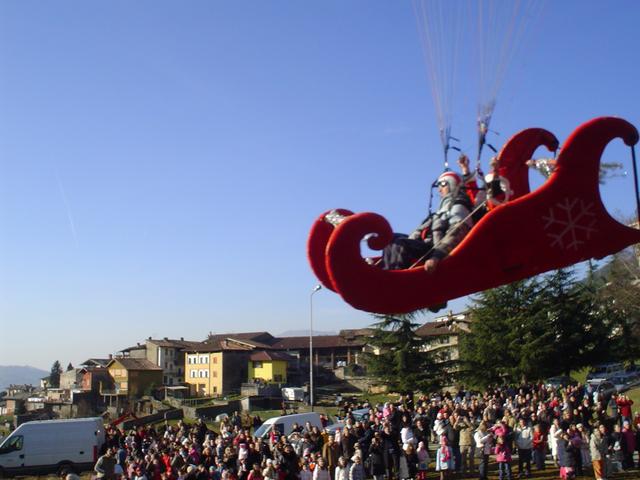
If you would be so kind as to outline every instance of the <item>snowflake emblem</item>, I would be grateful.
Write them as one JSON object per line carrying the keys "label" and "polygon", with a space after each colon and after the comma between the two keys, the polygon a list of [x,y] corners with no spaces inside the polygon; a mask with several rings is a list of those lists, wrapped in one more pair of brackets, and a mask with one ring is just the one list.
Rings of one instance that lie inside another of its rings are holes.
{"label": "snowflake emblem", "polygon": [[549,214],[542,217],[545,222],[544,228],[548,235],[552,240],[552,246],[558,246],[565,249],[569,249],[578,250],[579,246],[585,243],[596,230],[594,226],[596,223],[595,213],[593,209],[594,204],[577,198],[565,198],[565,199],[549,209]]}

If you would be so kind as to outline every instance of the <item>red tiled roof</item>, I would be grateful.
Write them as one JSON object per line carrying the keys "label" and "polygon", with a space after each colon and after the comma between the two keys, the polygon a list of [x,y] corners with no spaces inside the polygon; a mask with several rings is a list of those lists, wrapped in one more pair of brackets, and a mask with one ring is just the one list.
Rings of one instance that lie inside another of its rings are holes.
{"label": "red tiled roof", "polygon": [[172,348],[187,349],[202,342],[184,340],[180,339],[152,339],[150,338],[146,341],[160,347],[168,348]]}
{"label": "red tiled roof", "polygon": [[463,312],[458,314],[450,314],[436,318],[435,321],[431,321],[424,324],[415,331],[416,335],[420,337],[438,336],[456,334],[469,331],[469,326],[471,322],[471,318],[467,312]]}
{"label": "red tiled roof", "polygon": [[[330,348],[353,347],[362,347],[365,343],[364,338],[355,338],[352,340],[348,340],[339,335],[328,335],[324,336],[313,336],[313,344],[314,348]],[[276,340],[278,341],[271,346],[273,349],[286,350],[290,349],[295,350],[309,348],[309,336],[302,336],[300,337],[283,337]]]}
{"label": "red tiled roof", "polygon": [[108,358],[104,359],[94,358],[90,358],[79,365],[88,366],[96,366],[105,367],[107,366],[111,359]]}
{"label": "red tiled roof", "polygon": [[236,342],[231,338],[215,338],[211,337],[207,341],[194,344],[189,348],[185,349],[185,352],[198,352],[205,353],[209,352],[232,351],[246,351],[253,350],[254,347],[245,343],[240,343]]}
{"label": "red tiled roof", "polygon": [[118,352],[120,353],[125,353],[130,352],[134,350],[146,350],[146,345],[137,345],[129,347],[123,349]]}
{"label": "red tiled roof", "polygon": [[220,341],[226,339],[234,339],[252,346],[255,348],[270,348],[276,339],[270,333],[262,331],[264,332],[227,333],[210,335],[205,342],[211,342]]}
{"label": "red tiled roof", "polygon": [[416,330],[415,333],[418,337],[428,337],[448,335],[458,333],[457,331],[453,331],[448,327],[451,325],[450,322],[444,321],[437,321],[439,322],[431,321],[433,322],[428,322],[423,325]]}
{"label": "red tiled roof", "polygon": [[282,352],[260,350],[262,351],[257,351],[251,354],[249,358],[252,361],[275,361],[279,360],[288,362],[293,360],[293,357],[287,354]]}
{"label": "red tiled roof", "polygon": [[339,331],[339,336],[346,338],[363,337],[370,337],[375,333],[375,329],[367,327],[363,328],[357,329],[344,329]]}
{"label": "red tiled roof", "polygon": [[127,370],[161,370],[163,369],[150,361],[146,359],[130,358],[117,358],[110,361],[107,367],[111,366],[114,362],[118,362]]}

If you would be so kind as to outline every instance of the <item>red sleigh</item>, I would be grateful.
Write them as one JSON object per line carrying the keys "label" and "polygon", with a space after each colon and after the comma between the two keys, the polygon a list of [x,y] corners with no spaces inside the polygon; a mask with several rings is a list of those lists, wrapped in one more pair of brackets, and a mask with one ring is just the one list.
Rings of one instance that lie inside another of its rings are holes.
{"label": "red sleigh", "polygon": [[435,273],[429,274],[419,266],[405,270],[384,270],[365,261],[360,252],[361,241],[367,236],[369,248],[382,250],[392,240],[392,228],[383,217],[374,213],[354,214],[346,209],[337,211],[344,217],[340,222],[328,223],[326,214],[321,215],[312,226],[308,242],[308,256],[313,271],[324,286],[340,294],[346,302],[359,309],[382,314],[404,313],[443,303],[448,300],[506,284],[593,258],[601,258],[640,242],[640,231],[623,225],[610,216],[603,205],[599,191],[599,171],[601,155],[609,142],[619,137],[630,147],[638,142],[638,130],[627,121],[612,117],[601,117],[583,124],[568,138],[558,158],[554,172],[544,184],[531,193],[529,189],[527,161],[540,145],[555,151],[558,143],[553,134],[541,129],[529,129],[517,134],[509,140],[500,153],[501,174],[509,180],[513,193],[511,201],[495,208],[483,217],[459,245],[439,264]]}

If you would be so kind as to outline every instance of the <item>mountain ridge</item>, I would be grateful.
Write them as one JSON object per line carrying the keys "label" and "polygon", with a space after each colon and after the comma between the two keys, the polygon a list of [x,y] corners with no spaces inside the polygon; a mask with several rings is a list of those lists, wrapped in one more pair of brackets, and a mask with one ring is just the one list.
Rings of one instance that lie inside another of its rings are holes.
{"label": "mountain ridge", "polygon": [[40,386],[40,379],[48,375],[49,372],[27,365],[0,365],[0,391],[4,390],[12,385],[30,384],[36,386]]}

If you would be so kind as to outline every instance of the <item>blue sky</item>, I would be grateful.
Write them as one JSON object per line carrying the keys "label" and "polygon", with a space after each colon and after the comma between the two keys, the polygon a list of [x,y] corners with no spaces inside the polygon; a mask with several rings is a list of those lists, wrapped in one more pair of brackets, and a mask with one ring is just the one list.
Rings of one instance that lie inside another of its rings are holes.
{"label": "blue sky", "polygon": [[[265,330],[275,333],[308,327],[310,293],[316,282],[306,262],[305,243],[310,225],[320,212],[336,207],[381,212],[398,232],[410,230],[425,214],[429,183],[442,169],[439,136],[411,3],[406,1],[102,2],[53,2],[1,1],[0,7],[0,364],[27,364],[48,369],[54,360],[77,363],[88,357],[102,357],[150,336],[202,339],[210,332]],[[619,115],[639,126],[638,64],[640,3],[632,1],[602,2],[549,2],[540,21],[509,68],[493,121],[498,143],[529,126],[546,127],[562,140],[582,122],[599,115]],[[337,295],[322,290],[314,298],[316,328],[335,331],[370,324],[371,317],[344,304]],[[475,82],[473,70],[461,70],[453,129],[469,152],[475,146]],[[601,191],[610,212],[633,213],[632,177],[611,180]],[[617,142],[607,149],[606,160],[622,162],[631,171],[629,151]],[[463,308],[465,300],[457,300],[452,308]]]}

